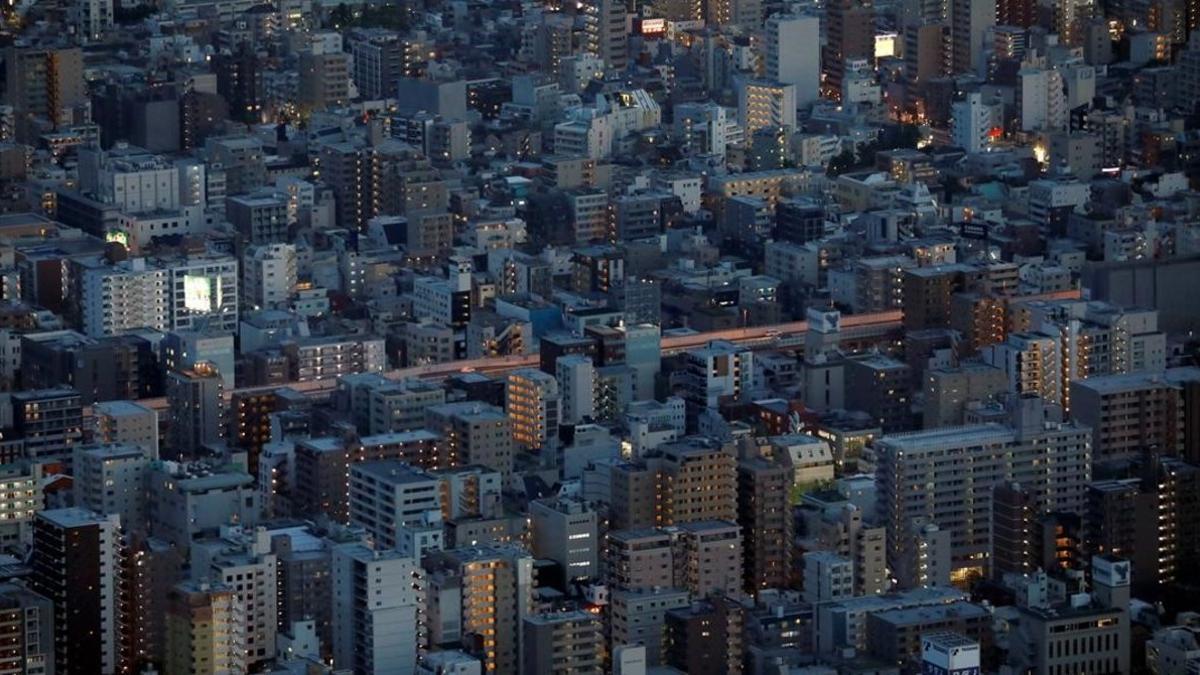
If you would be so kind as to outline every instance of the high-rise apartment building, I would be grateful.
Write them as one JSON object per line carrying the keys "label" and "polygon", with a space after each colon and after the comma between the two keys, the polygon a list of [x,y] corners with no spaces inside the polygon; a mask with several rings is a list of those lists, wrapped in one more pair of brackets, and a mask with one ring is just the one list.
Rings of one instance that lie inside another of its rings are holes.
{"label": "high-rise apartment building", "polygon": [[530,615],[523,619],[523,645],[522,672],[552,675],[584,674],[599,675],[603,670],[604,639],[601,623],[597,616],[580,610]]}
{"label": "high-rise apartment building", "polygon": [[739,460],[737,467],[738,522],[743,536],[744,566],[744,587],[748,593],[767,588],[782,588],[787,586],[791,570],[794,547],[794,518],[790,507],[794,473],[790,467],[761,458]]}
{"label": "high-rise apartment building", "polygon": [[1095,462],[1135,459],[1147,452],[1164,455],[1177,455],[1183,453],[1185,417],[1181,387],[1165,379],[1163,373],[1142,372],[1099,376],[1070,382],[1071,418],[1091,428],[1093,435],[1093,455]]}
{"label": "high-rise apartment building", "polygon": [[592,359],[583,355],[570,355],[556,359],[556,376],[561,392],[562,424],[574,425],[594,416],[596,411],[596,371]]}
{"label": "high-rise apartment building", "polygon": [[745,80],[738,85],[738,121],[748,135],[757,130],[767,128],[796,129],[797,85],[763,80]]}
{"label": "high-rise apartment building", "polygon": [[618,0],[590,0],[586,7],[586,32],[588,51],[599,56],[610,70],[623,71],[628,64],[628,37],[626,33],[626,4]]}
{"label": "high-rise apartment building", "polygon": [[332,565],[333,589],[333,660],[336,667],[355,673],[374,673],[390,675],[407,675],[415,672],[417,660],[427,645],[427,621],[422,570],[417,560],[394,550],[373,550],[360,544],[346,544],[334,548]]}
{"label": "high-rise apartment building", "polygon": [[520,663],[523,652],[522,620],[532,613],[533,591],[533,558],[520,547],[505,546],[459,549],[433,554],[424,560],[430,583],[429,621],[433,625],[457,615],[459,624],[455,631],[469,651],[482,661],[486,672],[513,675],[522,672]]}
{"label": "high-rise apartment building", "polygon": [[55,629],[53,604],[48,598],[17,585],[7,583],[0,586],[0,637],[9,648],[0,653],[0,671],[24,675],[47,674],[57,672],[55,668]]}
{"label": "high-rise apartment building", "polygon": [[684,523],[671,530],[673,537],[673,561],[675,568],[675,584],[690,591],[694,597],[701,598],[715,594],[736,595],[742,588],[743,569],[741,527],[734,522],[726,521],[703,520]]}
{"label": "high-rise apartment building", "polygon": [[717,596],[690,606],[669,611],[666,615],[667,655],[666,661],[668,665],[693,675],[715,675],[719,673],[737,675],[742,672],[744,644],[743,630],[745,609],[735,598]]}
{"label": "high-rise apartment building", "polygon": [[396,460],[355,462],[350,466],[349,511],[351,525],[361,526],[379,550],[400,548],[407,535],[406,529],[433,529],[434,544],[440,546],[442,513],[440,488],[438,479],[424,470]]}
{"label": "high-rise apartment building", "polygon": [[350,31],[346,38],[346,45],[353,58],[353,80],[361,96],[366,100],[378,100],[397,97],[398,83],[401,78],[416,78],[422,76],[425,65],[425,45],[419,40],[394,31],[380,28],[359,28]]}
{"label": "high-rise apartment building", "polygon": [[686,590],[667,586],[658,586],[632,590],[614,590],[611,596],[611,643],[615,648],[621,645],[638,645],[646,648],[646,666],[662,665],[665,661],[667,645],[665,627],[665,619],[667,612],[688,607],[690,603],[690,595]]}
{"label": "high-rise apartment building", "polygon": [[246,123],[260,123],[264,114],[265,90],[263,77],[265,69],[259,62],[259,58],[254,47],[248,42],[242,42],[236,48],[222,50],[212,57],[217,81],[217,93],[227,101],[230,119]]}
{"label": "high-rise apartment building", "polygon": [[11,395],[11,426],[15,437],[22,438],[25,456],[33,461],[69,460],[74,447],[83,440],[83,409],[79,393],[73,389],[44,389],[20,391]]}
{"label": "high-rise apartment building", "polygon": [[426,425],[430,430],[439,432],[446,440],[446,448],[451,466],[478,464],[500,472],[506,484],[510,481],[513,468],[514,442],[510,419],[500,407],[474,402],[460,402],[433,406],[426,409]]}
{"label": "high-rise apartment building", "polygon": [[147,469],[151,459],[142,447],[128,444],[76,445],[72,466],[75,505],[98,513],[119,515],[122,527],[127,531],[146,529],[146,483]]}
{"label": "high-rise apartment building", "polygon": [[102,515],[79,507],[41,511],[35,520],[29,586],[31,590],[53,601],[54,621],[54,671],[67,675],[113,675],[121,669],[120,648],[117,639],[120,622],[117,583],[119,578],[121,561],[120,521],[117,515]]}
{"label": "high-rise apartment building", "polygon": [[888,525],[889,561],[901,559],[914,540],[908,536],[913,519],[921,518],[950,533],[954,568],[957,573],[983,573],[987,563],[991,488],[1006,481],[1017,481],[1029,490],[1040,510],[1083,513],[1086,503],[1086,487],[1091,471],[1091,430],[1074,423],[1048,423],[1042,399],[1026,397],[1014,402],[1010,425],[991,424],[923,431],[883,438],[875,441],[879,488],[879,517]]}
{"label": "high-rise apartment building", "polygon": [[954,73],[979,73],[984,66],[984,45],[988,29],[996,24],[997,0],[950,0],[951,38],[951,66]]}
{"label": "high-rise apartment building", "polygon": [[874,6],[872,0],[833,0],[826,5],[826,36],[821,61],[824,74],[823,86],[827,97],[839,98],[842,90],[842,81],[847,59],[874,59]]}
{"label": "high-rise apartment building", "polygon": [[607,533],[605,555],[606,581],[614,591],[639,591],[672,585],[674,576],[672,540],[671,535],[659,529],[621,529]]}
{"label": "high-rise apartment building", "polygon": [[169,675],[191,673],[202,675],[216,675],[243,672],[247,669],[245,636],[240,626],[244,623],[244,608],[236,592],[228,586],[188,580],[177,584],[167,596],[165,615],[165,649],[164,674]]}
{"label": "high-rise apartment building", "polygon": [[516,445],[531,451],[553,450],[557,447],[560,412],[559,382],[553,376],[536,369],[520,369],[509,374],[506,385],[505,408],[511,423],[513,438]]}
{"label": "high-rise apartment building", "polygon": [[204,445],[217,442],[226,436],[226,403],[224,399],[224,384],[220,373],[208,363],[201,363],[191,370],[170,372],[167,377],[166,396],[169,403],[170,414],[167,431],[169,459],[189,459],[198,456]]}
{"label": "high-rise apartment building", "polygon": [[83,74],[83,57],[80,48],[36,47],[13,47],[8,48],[5,58],[7,81],[5,102],[13,107],[17,125],[17,139],[32,140],[34,134],[41,129],[58,129],[62,122],[71,123],[71,109],[84,103],[88,99]]}
{"label": "high-rise apartment building", "polygon": [[158,415],[156,411],[133,401],[107,401],[97,403],[92,406],[91,428],[93,440],[100,443],[132,444],[143,448],[149,458],[157,460],[159,451]]}
{"label": "high-rise apartment building", "polygon": [[795,85],[795,104],[803,107],[816,100],[820,93],[820,18],[812,16],[776,14],[768,18],[764,27],[766,34],[766,78],[779,83]]}

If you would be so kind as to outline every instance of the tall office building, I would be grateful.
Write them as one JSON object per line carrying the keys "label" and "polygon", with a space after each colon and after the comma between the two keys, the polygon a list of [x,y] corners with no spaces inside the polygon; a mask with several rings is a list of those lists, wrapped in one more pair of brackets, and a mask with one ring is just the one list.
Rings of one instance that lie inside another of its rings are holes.
{"label": "tall office building", "polygon": [[599,549],[600,543],[597,513],[582,500],[567,497],[530,501],[529,512],[532,553],[540,558],[553,560],[562,568],[566,583],[578,580],[599,578]]}
{"label": "tall office building", "polygon": [[[879,439],[876,444],[879,485],[879,516],[887,525],[890,561],[899,561],[913,540],[909,535],[913,519],[923,519],[950,533],[955,579],[968,574],[982,574],[987,565],[991,488],[1006,481],[1018,481],[1030,492],[1039,510],[1083,513],[1086,503],[1086,487],[1091,471],[1091,430],[1072,423],[1051,423],[1047,420],[1042,399],[1025,397],[1013,402],[1010,425],[988,424],[917,432]],[[966,453],[972,458],[969,462],[947,461]],[[971,499],[961,499],[963,486],[971,486]]]}
{"label": "tall office building", "polygon": [[165,650],[164,675],[188,674],[217,675],[246,672],[247,666],[245,636],[240,627],[244,621],[244,609],[236,592],[231,588],[222,584],[211,584],[189,580],[177,584],[167,596],[165,615]]}
{"label": "tall office building", "polygon": [[120,621],[117,584],[120,573],[120,521],[117,515],[104,515],[78,508],[43,510],[35,519],[29,588],[54,602],[54,671],[66,675],[114,675],[122,667],[117,636]]}
{"label": "tall office building", "polygon": [[394,551],[372,550],[360,544],[346,544],[334,548],[332,566],[333,588],[333,659],[335,667],[355,673],[376,673],[382,675],[409,675],[415,672],[417,660],[427,644],[427,633],[422,569],[416,559]]}
{"label": "tall office building", "polygon": [[796,85],[795,104],[804,108],[820,96],[820,19],[815,16],[802,16],[774,14],[766,22],[764,28],[766,32],[766,78],[779,83]]}

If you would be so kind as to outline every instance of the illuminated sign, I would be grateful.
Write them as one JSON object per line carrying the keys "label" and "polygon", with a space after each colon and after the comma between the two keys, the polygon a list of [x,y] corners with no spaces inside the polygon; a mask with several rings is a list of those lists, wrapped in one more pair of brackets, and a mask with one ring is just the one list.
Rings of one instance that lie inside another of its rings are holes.
{"label": "illuminated sign", "polygon": [[640,33],[644,36],[660,36],[666,34],[667,28],[666,20],[661,18],[649,18],[641,20],[640,27]]}
{"label": "illuminated sign", "polygon": [[116,230],[106,232],[105,239],[106,243],[119,243],[128,248],[128,241],[129,237],[127,232]]}
{"label": "illuminated sign", "polygon": [[187,310],[206,313],[217,311],[221,303],[221,290],[219,280],[201,276],[186,275],[184,279],[184,305]]}

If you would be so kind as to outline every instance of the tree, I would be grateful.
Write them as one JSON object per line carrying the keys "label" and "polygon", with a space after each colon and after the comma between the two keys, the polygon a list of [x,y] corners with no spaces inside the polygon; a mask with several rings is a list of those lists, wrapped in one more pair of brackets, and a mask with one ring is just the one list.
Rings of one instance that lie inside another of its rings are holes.
{"label": "tree", "polygon": [[850,148],[845,148],[839,154],[832,158],[826,168],[827,175],[835,177],[853,169],[856,163],[856,157],[854,151]]}

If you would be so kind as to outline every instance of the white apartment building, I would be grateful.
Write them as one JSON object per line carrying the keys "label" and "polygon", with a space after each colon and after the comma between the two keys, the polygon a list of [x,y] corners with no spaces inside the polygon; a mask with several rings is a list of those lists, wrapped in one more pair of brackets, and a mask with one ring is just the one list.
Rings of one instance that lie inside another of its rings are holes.
{"label": "white apartment building", "polygon": [[335,668],[379,675],[410,675],[415,672],[418,655],[423,651],[427,637],[423,573],[418,560],[395,551],[372,550],[360,544],[347,544],[334,548],[332,566],[333,588],[333,655]]}
{"label": "white apartment building", "polygon": [[747,136],[760,128],[781,127],[791,130],[796,129],[797,85],[757,80],[742,81],[738,87],[738,122]]}
{"label": "white apartment building", "polygon": [[766,77],[770,80],[796,86],[796,104],[806,106],[818,98],[820,82],[820,19],[815,16],[803,16],[775,14],[766,21],[764,28],[766,35]]}
{"label": "white apartment building", "polygon": [[589,357],[577,354],[561,357],[555,362],[556,376],[561,390],[562,422],[566,424],[578,424],[588,417],[595,416],[596,378],[594,365]]}
{"label": "white apartment building", "polygon": [[1052,131],[1065,129],[1068,121],[1068,111],[1062,75],[1057,69],[1027,68],[1019,72],[1020,88],[1020,122],[1022,131]]}
{"label": "white apartment building", "polygon": [[292,244],[270,244],[250,248],[244,253],[242,269],[242,286],[243,300],[248,309],[287,309],[296,290],[298,273],[296,247]]}
{"label": "white apartment building", "polygon": [[117,335],[139,328],[149,328],[157,330],[170,330],[171,307],[168,291],[170,284],[170,274],[167,270],[147,267],[145,259],[135,258],[111,267],[92,267],[83,271],[80,287],[80,305],[83,332],[90,337],[101,337]]}
{"label": "white apartment building", "polygon": [[961,101],[957,101],[952,104],[952,142],[970,153],[982,152],[990,146],[992,128],[1002,127],[1002,107],[984,102],[982,93],[972,91]]}
{"label": "white apartment building", "polygon": [[727,117],[726,108],[714,102],[682,103],[674,107],[674,133],[684,146],[691,149],[696,154],[712,155],[724,159],[726,152],[726,146],[729,142],[727,135],[730,121]]}
{"label": "white apartment building", "polygon": [[35,463],[13,463],[0,467],[0,543],[7,544],[28,543],[31,533],[30,526],[35,514],[44,508],[44,495],[41,489],[42,465]]}

